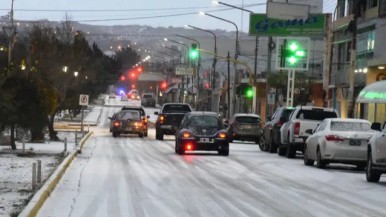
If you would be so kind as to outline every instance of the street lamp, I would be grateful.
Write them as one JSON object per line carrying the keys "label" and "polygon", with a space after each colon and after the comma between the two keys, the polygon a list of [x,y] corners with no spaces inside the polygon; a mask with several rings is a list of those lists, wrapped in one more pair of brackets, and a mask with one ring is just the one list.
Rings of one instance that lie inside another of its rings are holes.
{"label": "street lamp", "polygon": [[[229,20],[224,19],[220,17],[215,16],[204,12],[199,12],[200,15],[206,15],[210,17],[224,21],[230,23],[235,26],[236,30],[236,35],[235,52],[235,60],[236,60],[234,64],[235,68],[235,72],[234,81],[233,87],[234,87],[235,87],[237,80],[237,63],[238,55],[240,54],[239,49],[239,41],[238,37],[239,33],[237,25],[233,22]],[[233,114],[235,110],[235,106],[236,102],[234,98],[233,101]],[[218,105],[216,102],[216,107],[214,110],[212,107],[212,110],[217,111],[218,109]],[[234,96],[236,92],[235,88],[233,88],[234,90]],[[229,108],[232,108],[230,107],[232,106],[228,105]],[[229,87],[230,89],[230,86]]]}
{"label": "street lamp", "polygon": [[[187,25],[187,26],[197,30],[203,31],[209,33],[213,35],[214,39],[214,54],[212,68],[213,68],[212,75],[212,96],[214,95],[215,79],[215,75],[217,59],[217,38],[214,32],[204,29],[195,26],[189,25]],[[228,100],[229,98],[229,92],[228,94]],[[228,84],[229,86],[229,83]],[[228,89],[229,91],[229,88]],[[208,104],[209,106],[209,103]]]}

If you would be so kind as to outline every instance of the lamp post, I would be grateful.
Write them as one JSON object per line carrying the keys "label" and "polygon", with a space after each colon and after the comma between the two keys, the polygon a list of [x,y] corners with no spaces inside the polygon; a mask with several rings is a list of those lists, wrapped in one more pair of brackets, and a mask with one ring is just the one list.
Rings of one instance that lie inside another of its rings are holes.
{"label": "lamp post", "polygon": [[[197,84],[195,100],[196,106],[196,110],[198,110],[199,88],[199,72],[201,64],[201,57],[199,54],[198,58],[197,69],[196,74]],[[174,34],[175,36],[183,38],[196,42],[198,46],[198,49],[202,48],[201,47],[199,41],[195,39],[185,36],[177,34]],[[193,72],[192,79],[192,93],[193,91],[195,77]],[[193,70],[195,67],[195,63],[194,65],[192,61]]]}
{"label": "lamp post", "polygon": [[3,30],[6,34],[9,39],[8,48],[8,57],[7,72],[7,76],[9,76],[10,72],[10,66],[12,62],[12,52],[14,40],[15,40],[16,28],[14,25],[13,14],[13,10],[14,0],[11,0],[11,4],[10,19],[11,26],[2,26]]}
{"label": "lamp post", "polygon": [[[209,14],[204,12],[200,12],[201,15],[206,15],[210,17],[224,21],[230,23],[235,26],[236,30],[236,34],[235,53],[235,60],[236,60],[234,64],[235,68],[235,72],[233,88],[233,97],[232,104],[233,106],[228,105],[229,108],[232,108],[232,113],[236,112],[235,111],[236,104],[235,95],[236,91],[234,87],[236,86],[237,80],[237,63],[238,55],[240,54],[239,49],[239,33],[237,25],[233,22],[229,20],[224,19],[220,17]],[[215,104],[216,108],[212,109],[214,111],[218,111],[218,103]],[[212,88],[215,89],[215,87]],[[214,96],[215,98],[217,97],[215,96]],[[218,101],[216,100],[215,100],[216,102]]]}
{"label": "lamp post", "polygon": [[[215,78],[216,65],[217,61],[217,38],[214,32],[204,29],[195,26],[189,25],[187,25],[187,26],[197,30],[203,31],[209,33],[213,35],[214,39],[214,54],[212,68],[213,68],[212,73],[212,96],[214,96],[214,92],[215,82],[214,78]],[[229,97],[230,96],[228,92],[228,99]],[[210,98],[207,99],[210,100]],[[208,105],[209,107],[209,102]],[[229,91],[229,88],[228,89]]]}

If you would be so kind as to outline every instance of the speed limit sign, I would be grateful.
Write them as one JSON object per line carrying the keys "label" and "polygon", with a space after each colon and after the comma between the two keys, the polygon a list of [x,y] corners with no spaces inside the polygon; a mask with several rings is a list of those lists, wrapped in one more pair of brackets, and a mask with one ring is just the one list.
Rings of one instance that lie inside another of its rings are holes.
{"label": "speed limit sign", "polygon": [[79,105],[88,106],[89,102],[89,95],[83,95],[81,94],[79,98]]}

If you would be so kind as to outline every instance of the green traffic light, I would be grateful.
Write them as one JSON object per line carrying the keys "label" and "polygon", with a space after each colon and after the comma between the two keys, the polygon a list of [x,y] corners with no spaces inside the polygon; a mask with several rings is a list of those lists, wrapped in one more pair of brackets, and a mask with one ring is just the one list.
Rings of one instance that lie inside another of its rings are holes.
{"label": "green traffic light", "polygon": [[297,41],[293,41],[289,43],[286,48],[286,54],[285,56],[286,60],[289,64],[290,65],[294,66],[295,65],[299,62],[299,60],[305,57],[306,55],[306,53],[302,48]]}
{"label": "green traffic light", "polygon": [[296,42],[292,42],[289,46],[290,50],[292,51],[296,51],[298,48],[298,44],[297,46]]}
{"label": "green traffic light", "polygon": [[254,93],[253,95],[253,90],[251,89],[247,89],[246,93],[245,94],[246,97],[249,98],[253,97]]}
{"label": "green traffic light", "polygon": [[189,57],[192,59],[197,59],[198,57],[198,51],[196,50],[191,49],[189,52]]}

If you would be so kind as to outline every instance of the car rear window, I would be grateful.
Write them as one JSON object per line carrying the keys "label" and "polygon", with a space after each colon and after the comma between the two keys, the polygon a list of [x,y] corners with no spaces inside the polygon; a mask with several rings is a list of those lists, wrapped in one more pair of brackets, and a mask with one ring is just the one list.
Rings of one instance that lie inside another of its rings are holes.
{"label": "car rear window", "polygon": [[286,118],[284,119],[288,120],[290,116],[294,109],[285,109],[282,114],[281,117],[282,118]]}
{"label": "car rear window", "polygon": [[150,94],[145,94],[144,93],[143,98],[152,98],[152,95]]}
{"label": "car rear window", "polygon": [[369,131],[371,130],[371,126],[369,123],[357,122],[348,122],[338,121],[335,121],[331,122],[331,131]]}
{"label": "car rear window", "polygon": [[327,118],[337,118],[337,114],[335,112],[329,111],[325,111],[321,109],[317,109],[313,110],[301,110],[297,113],[296,118],[299,119],[316,120],[321,121]]}
{"label": "car rear window", "polygon": [[189,126],[196,127],[218,127],[219,125],[219,119],[215,117],[211,116],[192,116],[189,120]]}
{"label": "car rear window", "polygon": [[137,111],[123,111],[125,112],[120,112],[117,117],[120,120],[126,120],[130,119],[131,120],[140,120],[140,113]]}
{"label": "car rear window", "polygon": [[141,108],[134,108],[126,107],[122,107],[121,111],[122,110],[127,111],[135,111],[139,112],[141,116],[144,116],[145,115],[145,111]]}
{"label": "car rear window", "polygon": [[184,113],[191,112],[191,110],[189,106],[187,105],[165,105],[162,112],[165,113]]}
{"label": "car rear window", "polygon": [[251,124],[260,123],[260,118],[256,117],[248,116],[239,116],[241,117],[237,117],[235,118],[237,122],[242,123],[249,123]]}

